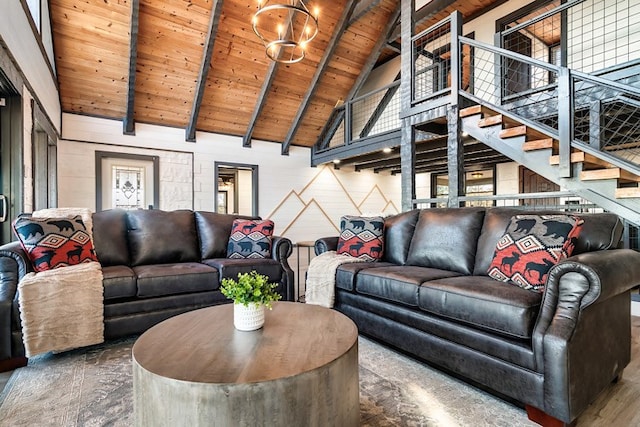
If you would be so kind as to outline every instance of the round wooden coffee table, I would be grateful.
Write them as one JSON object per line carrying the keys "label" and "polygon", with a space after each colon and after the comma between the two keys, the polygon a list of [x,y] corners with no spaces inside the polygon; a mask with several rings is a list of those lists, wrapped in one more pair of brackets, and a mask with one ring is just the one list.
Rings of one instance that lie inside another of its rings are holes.
{"label": "round wooden coffee table", "polygon": [[233,327],[233,305],[229,304],[192,311],[169,319],[151,328],[139,337],[132,348],[135,424],[139,426],[301,426],[306,425],[329,426],[359,426],[359,401],[357,328],[351,320],[337,311],[317,306],[290,302],[276,302],[272,311],[267,310],[264,327],[256,331],[242,333]]}

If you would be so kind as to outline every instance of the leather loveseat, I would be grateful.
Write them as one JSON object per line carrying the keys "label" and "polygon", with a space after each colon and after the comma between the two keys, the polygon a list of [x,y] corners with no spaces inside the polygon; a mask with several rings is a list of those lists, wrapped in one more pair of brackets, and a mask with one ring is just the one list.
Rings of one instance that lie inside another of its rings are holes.
{"label": "leather loveseat", "polygon": [[[336,272],[335,308],[353,319],[361,332],[503,397],[525,405],[530,418],[543,424],[546,416],[568,423],[576,419],[603,389],[620,374],[630,360],[630,288],[640,284],[640,253],[627,249],[618,249],[623,227],[618,217],[612,214],[585,214],[583,227],[572,256],[560,262],[549,271],[544,293],[535,292],[490,278],[487,274],[496,246],[513,215],[527,213],[510,208],[415,209],[385,219],[384,256],[377,262],[343,264]],[[316,255],[337,248],[338,237],[318,239],[315,244]]]}
{"label": "leather loveseat", "polygon": [[[293,273],[287,261],[292,252],[290,239],[273,236],[271,258],[255,259],[226,258],[227,247],[234,219],[244,217],[200,211],[181,210],[175,211],[145,210],[128,211],[120,210],[107,210],[92,214],[93,236],[96,255],[102,267],[104,291],[104,327],[105,340],[140,333],[157,323],[170,317],[194,309],[231,302],[218,290],[223,277],[236,278],[238,273],[254,270],[269,277],[272,282],[278,283],[277,291],[287,300],[292,301],[294,297]],[[17,292],[19,279],[33,269],[19,243],[13,242],[0,247],[0,368],[8,369],[25,364]]]}

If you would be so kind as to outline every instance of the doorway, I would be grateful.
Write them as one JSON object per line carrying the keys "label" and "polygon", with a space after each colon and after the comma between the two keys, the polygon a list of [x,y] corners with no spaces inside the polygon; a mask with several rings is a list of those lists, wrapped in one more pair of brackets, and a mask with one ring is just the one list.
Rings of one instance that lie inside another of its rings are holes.
{"label": "doorway", "polygon": [[258,216],[258,165],[217,162],[214,162],[214,169],[214,206],[215,212],[226,214],[231,214],[253,216]]}
{"label": "doorway", "polygon": [[127,210],[142,209],[159,209],[159,156],[151,156],[110,152],[96,151],[96,211],[119,208]]}

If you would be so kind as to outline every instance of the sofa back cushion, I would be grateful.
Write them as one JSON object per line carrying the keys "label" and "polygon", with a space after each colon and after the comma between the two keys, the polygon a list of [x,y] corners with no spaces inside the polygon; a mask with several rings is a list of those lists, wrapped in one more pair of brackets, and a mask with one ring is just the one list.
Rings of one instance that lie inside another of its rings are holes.
{"label": "sofa back cushion", "polygon": [[195,218],[200,250],[201,259],[226,258],[227,247],[234,219],[261,219],[257,217],[241,216],[235,215],[221,214],[213,212],[197,211],[195,214]]}
{"label": "sofa back cushion", "polygon": [[385,218],[384,249],[384,260],[395,264],[402,265],[406,264],[409,249],[420,211],[416,209],[396,215]]}
{"label": "sofa back cushion", "polygon": [[[586,214],[575,214],[584,220],[581,231],[573,251],[573,255],[590,251],[611,249],[619,246],[623,230],[623,225],[618,216],[610,213]],[[481,234],[478,240],[478,244],[475,265],[473,271],[473,275],[486,275],[492,260],[497,243],[504,233],[510,221],[512,216],[528,213],[520,209],[498,207],[487,209]],[[534,213],[539,215],[566,214],[566,212],[550,211],[535,211]]]}
{"label": "sofa back cushion", "polygon": [[198,243],[193,212],[188,210],[167,211],[153,210],[137,210],[127,212],[128,237],[132,266],[143,265],[200,261],[198,247]]}
{"label": "sofa back cushion", "polygon": [[443,209],[425,209],[420,212],[411,243],[406,264],[435,268],[457,272],[470,275],[474,267],[477,241],[483,224],[484,208],[445,208]]}
{"label": "sofa back cushion", "polygon": [[129,265],[129,251],[127,241],[127,232],[126,211],[121,209],[112,209],[94,213],[92,218],[93,220],[93,237],[96,253],[98,260],[102,266]]}

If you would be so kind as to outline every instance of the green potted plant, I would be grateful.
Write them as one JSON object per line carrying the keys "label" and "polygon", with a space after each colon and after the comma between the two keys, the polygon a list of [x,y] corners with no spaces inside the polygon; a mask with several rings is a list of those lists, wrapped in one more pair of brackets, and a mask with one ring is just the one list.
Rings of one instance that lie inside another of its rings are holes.
{"label": "green potted plant", "polygon": [[234,302],[234,326],[239,330],[246,331],[250,331],[258,329],[262,327],[264,323],[264,308],[272,309],[272,302],[277,301],[281,299],[281,295],[276,292],[277,284],[269,282],[269,278],[254,271],[249,273],[239,273],[237,280],[230,278],[224,278],[222,281],[221,292]]}

